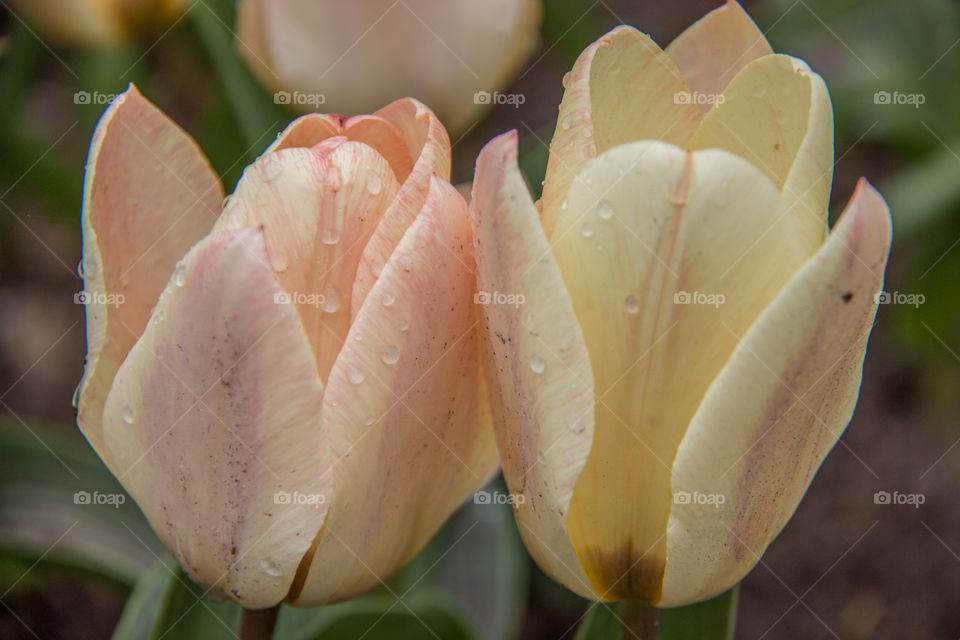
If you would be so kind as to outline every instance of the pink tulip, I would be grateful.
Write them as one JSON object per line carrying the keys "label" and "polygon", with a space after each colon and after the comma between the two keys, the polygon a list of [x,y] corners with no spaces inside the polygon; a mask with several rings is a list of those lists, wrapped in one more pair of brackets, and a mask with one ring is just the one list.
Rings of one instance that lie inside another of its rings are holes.
{"label": "pink tulip", "polygon": [[253,609],[285,601],[299,606],[330,602],[361,594],[410,559],[495,466],[495,445],[487,425],[478,360],[471,225],[466,203],[449,183],[450,151],[447,134],[432,113],[416,100],[400,99],[372,115],[349,118],[315,114],[295,120],[245,173],[222,209],[220,181],[192,139],[132,87],[108,108],[94,134],[87,167],[83,219],[83,266],[87,307],[88,357],[78,397],[78,422],[85,436],[137,502],[168,549],[198,583]]}
{"label": "pink tulip", "polygon": [[754,565],[791,516],[819,466],[850,420],[858,395],[866,342],[873,324],[891,239],[890,217],[882,197],[863,179],[829,235],[827,209],[834,162],[832,108],[824,81],[799,60],[773,53],[760,31],[735,1],[726,3],[689,28],[663,51],[647,36],[630,27],[618,27],[584,50],[569,75],[550,152],[542,200],[535,205],[518,170],[515,132],[489,142],[478,160],[472,200],[479,291],[499,291],[525,304],[484,306],[485,360],[504,475],[513,493],[518,493],[517,521],[528,548],[545,571],[577,593],[599,600],[640,599],[666,607],[707,599],[735,585]]}

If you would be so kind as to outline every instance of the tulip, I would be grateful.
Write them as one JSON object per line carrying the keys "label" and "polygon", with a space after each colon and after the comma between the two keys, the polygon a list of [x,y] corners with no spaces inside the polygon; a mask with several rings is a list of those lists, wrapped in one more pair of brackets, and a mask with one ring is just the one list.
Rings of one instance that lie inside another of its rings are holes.
{"label": "tulip", "polygon": [[478,159],[471,203],[479,290],[524,296],[523,306],[489,305],[483,308],[485,364],[503,470],[512,492],[524,495],[514,510],[527,547],[544,571],[580,595],[599,600],[635,599],[667,608],[710,598],[740,581],[788,521],[817,469],[849,421],[857,398],[867,338],[873,323],[891,238],[889,213],[881,196],[863,179],[829,236],[826,217],[833,164],[832,108],[823,81],[800,60],[773,53],[755,25],[736,3],[730,2],[703,17],[664,50],[634,28],[619,26],[586,49],[568,75],[540,202],[534,205],[518,169],[515,131],[490,141]]}
{"label": "tulip", "polygon": [[278,92],[274,98],[302,111],[312,111],[321,103],[325,109],[345,113],[360,113],[410,94],[430,104],[453,135],[468,129],[497,98],[495,92],[510,83],[537,45],[541,10],[539,0],[427,0],[343,2],[336,0],[242,0],[238,8],[237,46],[251,68],[265,85]]}
{"label": "tulip", "polygon": [[40,30],[42,34],[64,44],[76,46],[94,46],[113,45],[128,39],[134,34],[156,26],[171,22],[187,8],[185,0],[11,0],[13,10],[22,15],[23,19]]}
{"label": "tulip", "polygon": [[218,179],[194,141],[132,87],[106,110],[93,136],[85,180],[82,266],[87,307],[88,361],[78,394],[78,422],[87,439],[139,505],[169,551],[196,582],[253,610],[284,602],[306,606],[346,599],[366,590],[411,558],[450,514],[492,472],[497,460],[492,430],[485,428],[475,311],[471,224],[466,203],[448,182],[450,150],[447,134],[429,109],[411,99],[397,101],[374,114],[348,118],[314,114],[295,120],[245,172],[221,213],[222,190]]}

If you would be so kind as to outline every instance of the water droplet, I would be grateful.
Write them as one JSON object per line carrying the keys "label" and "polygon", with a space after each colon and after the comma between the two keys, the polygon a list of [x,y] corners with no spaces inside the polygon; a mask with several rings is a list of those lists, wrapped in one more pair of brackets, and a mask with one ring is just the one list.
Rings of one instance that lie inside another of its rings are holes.
{"label": "water droplet", "polygon": [[328,167],[326,174],[326,183],[330,191],[338,191],[342,186],[342,175],[340,169],[335,164]]}
{"label": "water droplet", "polygon": [[186,265],[181,264],[176,267],[174,272],[173,279],[175,285],[179,287],[183,286],[185,282],[186,270]]}
{"label": "water droplet", "polygon": [[321,235],[321,240],[323,244],[328,245],[336,245],[340,240],[340,230],[335,228],[330,228],[324,230]]}
{"label": "water droplet", "polygon": [[264,574],[273,577],[279,577],[282,573],[279,565],[273,560],[269,558],[265,558],[260,561],[260,566]]}
{"label": "water droplet", "polygon": [[561,123],[561,128],[564,130],[569,130],[571,127],[571,119],[569,115],[567,115],[562,118]]}
{"label": "water droplet", "polygon": [[409,253],[398,253],[395,259],[398,266],[402,271],[407,272],[411,271],[413,266],[413,261]]}
{"label": "water droplet", "polygon": [[132,425],[134,421],[134,417],[132,409],[129,404],[122,409],[121,417],[124,423],[128,425]]}
{"label": "water droplet", "polygon": [[542,374],[545,369],[545,363],[542,357],[538,354],[534,354],[530,359],[530,367],[532,371],[536,374]]}
{"label": "water droplet", "polygon": [[531,312],[524,321],[524,325],[527,329],[530,334],[535,336],[539,335],[537,323],[535,317]]}
{"label": "water droplet", "polygon": [[394,304],[396,300],[395,296],[392,293],[384,291],[381,296],[381,301],[384,307],[388,307]]}
{"label": "water droplet", "polygon": [[381,359],[385,364],[392,365],[398,361],[400,354],[399,349],[393,345],[388,345],[381,350]]}
{"label": "water droplet", "polygon": [[373,172],[367,173],[366,182],[366,188],[369,194],[374,196],[380,193],[382,189],[382,182],[380,176]]}
{"label": "water droplet", "polygon": [[608,220],[612,218],[614,213],[613,209],[609,202],[605,200],[601,200],[597,206],[597,213],[600,218],[604,220]]}
{"label": "water droplet", "polygon": [[374,416],[369,414],[365,417],[364,421],[364,425],[368,427],[374,424],[375,420]]}
{"label": "water droplet", "polygon": [[280,174],[282,170],[282,166],[278,158],[272,154],[268,154],[264,158],[260,165],[261,175],[265,181],[271,181],[276,179]]}
{"label": "water droplet", "polygon": [[584,432],[586,425],[581,419],[580,413],[574,409],[570,409],[567,416],[567,424],[569,429],[574,433],[579,434]]}
{"label": "water droplet", "polygon": [[326,313],[336,313],[340,308],[341,301],[339,293],[332,283],[327,283],[325,288],[321,305],[321,309]]}
{"label": "water droplet", "polygon": [[568,207],[568,198],[566,198],[562,201],[561,205],[561,209],[565,211]]}
{"label": "water droplet", "polygon": [[357,367],[351,364],[347,368],[347,376],[349,380],[352,384],[358,385],[362,383],[365,378],[363,372]]}
{"label": "water droplet", "polygon": [[638,313],[639,309],[639,302],[634,294],[630,294],[625,297],[624,303],[624,308],[627,313],[632,315]]}
{"label": "water droplet", "polygon": [[585,127],[582,132],[583,137],[587,138],[591,138],[593,134],[592,129],[589,127]]}
{"label": "water droplet", "polygon": [[569,85],[570,80],[571,76],[571,71],[567,71],[562,78],[562,86],[566,89]]}
{"label": "water droplet", "polygon": [[382,261],[378,258],[375,257],[371,259],[370,268],[372,275],[378,278],[381,274],[384,266]]}
{"label": "water droplet", "polygon": [[154,315],[153,319],[153,323],[156,324],[160,324],[164,319],[165,315],[163,311],[159,311]]}
{"label": "water droplet", "polygon": [[588,238],[593,235],[593,229],[590,224],[585,222],[581,228],[581,233],[583,237]]}
{"label": "water droplet", "polygon": [[255,198],[256,203],[259,207],[263,207],[267,206],[270,200],[268,190],[265,188],[257,191]]}
{"label": "water droplet", "polygon": [[408,330],[410,325],[408,320],[403,320],[399,326],[400,331],[405,332]]}
{"label": "water droplet", "polygon": [[363,341],[363,337],[362,334],[358,333],[357,332],[354,336],[354,340],[357,342],[361,342]]}

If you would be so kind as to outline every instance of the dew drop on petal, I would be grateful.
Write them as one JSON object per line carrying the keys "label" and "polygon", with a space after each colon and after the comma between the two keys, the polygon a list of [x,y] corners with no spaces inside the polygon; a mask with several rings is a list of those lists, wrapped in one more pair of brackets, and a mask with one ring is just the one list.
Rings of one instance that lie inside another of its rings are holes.
{"label": "dew drop on petal", "polygon": [[409,329],[410,325],[408,320],[403,320],[399,326],[400,331],[405,332]]}
{"label": "dew drop on petal", "polygon": [[330,191],[338,191],[342,186],[342,174],[339,168],[335,165],[330,165],[327,170],[326,177],[326,184]]}
{"label": "dew drop on petal", "polygon": [[261,174],[264,180],[269,182],[274,180],[281,174],[282,166],[278,158],[271,154],[268,154],[260,164],[260,168]]}
{"label": "dew drop on petal", "polygon": [[269,558],[265,558],[261,560],[260,565],[263,573],[271,577],[279,577],[281,574],[281,568],[275,561]]}
{"label": "dew drop on petal", "polygon": [[375,420],[374,416],[369,414],[365,417],[364,422],[364,426],[368,427],[374,424]]}
{"label": "dew drop on petal", "polygon": [[382,261],[378,258],[375,257],[371,259],[370,265],[370,269],[373,276],[378,277],[381,275],[384,266]]}
{"label": "dew drop on petal", "polygon": [[134,422],[134,417],[132,408],[128,405],[123,408],[121,413],[121,417],[124,423],[131,426]]}
{"label": "dew drop on petal", "polygon": [[388,307],[394,304],[396,300],[395,296],[391,292],[384,291],[381,296],[381,301],[384,307]]}
{"label": "dew drop on petal", "polygon": [[593,235],[593,229],[591,225],[585,222],[581,228],[581,233],[583,237],[588,238]]}
{"label": "dew drop on petal", "polygon": [[392,365],[398,361],[400,353],[398,348],[393,345],[388,345],[381,350],[381,359],[385,364]]}
{"label": "dew drop on petal", "polygon": [[340,309],[341,301],[339,293],[332,283],[327,283],[325,288],[321,305],[322,310],[327,313],[335,313]]}
{"label": "dew drop on petal", "polygon": [[379,194],[382,189],[382,181],[380,177],[377,173],[371,172],[366,175],[366,188],[369,194],[374,196]]}
{"label": "dew drop on petal", "polygon": [[605,200],[600,200],[597,206],[597,213],[600,218],[604,220],[608,220],[612,218],[614,213],[613,209],[609,202]]}
{"label": "dew drop on petal", "polygon": [[583,432],[586,426],[581,417],[579,412],[574,409],[570,409],[567,415],[567,424],[569,429],[574,433],[578,434]]}
{"label": "dew drop on petal", "polygon": [[321,235],[321,242],[326,245],[336,245],[340,240],[340,230],[335,228],[330,228],[324,230]]}
{"label": "dew drop on petal", "polygon": [[561,128],[564,130],[569,130],[571,127],[571,119],[569,115],[565,115],[561,120]]}
{"label": "dew drop on petal", "polygon": [[545,363],[542,357],[538,354],[534,354],[530,360],[530,366],[532,371],[536,374],[542,374],[545,369]]}
{"label": "dew drop on petal", "polygon": [[175,285],[179,287],[183,286],[185,282],[186,270],[186,265],[181,264],[176,267],[174,272],[173,279]]}
{"label": "dew drop on petal", "polygon": [[638,300],[634,294],[630,294],[625,297],[624,303],[624,308],[627,313],[632,315],[638,313],[639,309],[639,304]]}
{"label": "dew drop on petal", "polygon": [[358,385],[362,383],[365,378],[363,373],[357,366],[350,364],[347,368],[347,376],[349,380],[352,384]]}

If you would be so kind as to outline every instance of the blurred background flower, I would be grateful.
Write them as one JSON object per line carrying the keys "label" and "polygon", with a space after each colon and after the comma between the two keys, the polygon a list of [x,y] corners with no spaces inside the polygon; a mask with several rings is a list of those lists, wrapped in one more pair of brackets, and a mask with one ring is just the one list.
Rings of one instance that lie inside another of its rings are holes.
{"label": "blurred background flower", "polygon": [[[895,241],[887,272],[888,303],[881,305],[870,343],[859,405],[852,423],[819,472],[798,511],[742,585],[738,638],[782,637],[874,639],[960,637],[960,613],[952,596],[960,590],[960,447],[957,426],[960,409],[960,302],[955,283],[960,265],[960,7],[950,0],[755,0],[743,2],[775,50],[805,59],[827,81],[835,111],[836,155],[831,225],[862,174],[886,196],[894,219]],[[75,269],[80,257],[80,200],[86,153],[96,122],[109,100],[133,82],[199,142],[229,193],[243,168],[267,147],[290,119],[290,112],[250,74],[233,30],[238,17],[232,0],[200,0],[180,19],[114,47],[79,50],[58,45],[9,2],[0,10],[0,433],[0,638],[109,638],[123,615],[116,639],[145,637],[138,624],[160,614],[191,624],[211,623],[209,637],[233,638],[216,618],[230,623],[238,615],[235,606],[213,602],[168,570],[162,548],[133,504],[79,434],[69,400],[84,368],[83,308],[73,297],[83,287]],[[503,485],[494,484],[463,506],[413,562],[362,599],[315,612],[282,611],[283,638],[327,638],[373,627],[365,640],[397,636],[434,639],[421,620],[442,637],[569,639],[587,604],[539,572],[522,549]],[[453,184],[471,179],[478,151],[491,137],[518,128],[521,168],[538,198],[563,89],[561,80],[585,46],[621,22],[634,25],[667,43],[720,0],[659,3],[630,0],[551,0],[543,5],[539,47],[499,90],[513,98],[471,118],[452,145]],[[130,593],[137,608],[122,614]]]}

